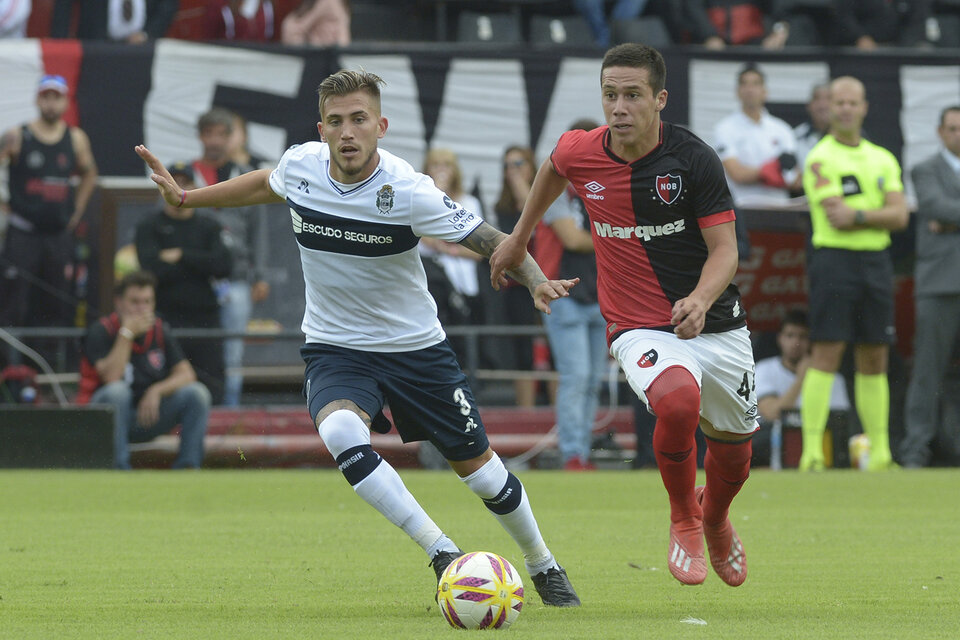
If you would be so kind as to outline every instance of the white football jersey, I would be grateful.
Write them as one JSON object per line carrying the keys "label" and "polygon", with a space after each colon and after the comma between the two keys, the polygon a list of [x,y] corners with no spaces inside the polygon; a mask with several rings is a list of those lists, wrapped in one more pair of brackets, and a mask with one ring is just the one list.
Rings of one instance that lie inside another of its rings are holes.
{"label": "white football jersey", "polygon": [[302,327],[307,343],[325,343],[364,351],[399,352],[427,348],[446,338],[437,316],[437,307],[427,289],[427,281],[417,248],[421,235],[458,243],[482,222],[479,212],[468,211],[441,192],[429,177],[414,170],[409,163],[380,148],[380,161],[372,176],[357,184],[336,183],[329,175],[330,156],[327,143],[313,141],[288,149],[270,176],[270,187],[287,201],[300,254],[305,284],[306,304]]}

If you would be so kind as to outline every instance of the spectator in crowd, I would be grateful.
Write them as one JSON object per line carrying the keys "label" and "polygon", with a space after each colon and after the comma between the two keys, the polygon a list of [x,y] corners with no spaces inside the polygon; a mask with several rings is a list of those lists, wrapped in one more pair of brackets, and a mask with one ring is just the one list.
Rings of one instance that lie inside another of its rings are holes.
{"label": "spectator in crowd", "polygon": [[[570,292],[570,296],[554,302],[550,314],[543,318],[559,380],[556,396],[557,442],[564,468],[569,471],[594,470],[594,465],[590,461],[593,427],[597,410],[601,382],[607,370],[609,352],[606,342],[606,324],[597,301],[597,272],[589,221],[583,203],[571,185],[546,212],[543,219],[544,225],[534,238],[535,254],[547,277],[580,277],[581,283]],[[599,127],[598,123],[586,119],[575,122],[569,129],[589,131]]]}
{"label": "spectator in crowd", "polygon": [[249,147],[248,125],[246,118],[237,113],[232,113],[232,121],[229,135],[228,146],[229,161],[238,167],[254,169],[265,168],[270,164],[267,160],[253,153]]}
{"label": "spectator in crowd", "polygon": [[24,38],[26,35],[27,24],[32,10],[32,4],[31,0],[0,0],[0,39],[7,38]]}
{"label": "spectator in crowd", "polygon": [[[830,122],[830,106],[829,83],[822,83],[814,86],[806,108],[808,119],[793,129],[797,144],[796,151],[797,164],[802,170],[807,154],[828,131]],[[798,184],[800,190],[802,193],[802,184]]]}
{"label": "spectator in crowd", "polygon": [[913,167],[911,175],[918,200],[916,233],[915,296],[916,318],[913,369],[907,392],[905,416],[906,434],[900,450],[903,465],[907,467],[926,467],[931,461],[931,444],[939,431],[944,379],[957,343],[957,335],[960,330],[960,191],[960,104],[942,110],[938,131],[943,149]]}
{"label": "spectator in crowd", "polygon": [[869,470],[884,470],[894,466],[889,447],[889,384],[887,376],[889,345],[894,338],[892,263],[887,249],[891,243],[890,232],[905,228],[910,214],[905,202],[900,167],[893,153],[862,138],[862,124],[868,108],[863,84],[855,77],[845,76],[831,81],[831,121],[829,133],[808,153],[802,181],[810,209],[813,248],[808,265],[812,350],[802,388],[801,410],[803,445],[800,470],[820,470],[824,467],[823,432],[828,418],[831,389],[848,342],[854,344],[854,392],[856,409],[871,446]]}
{"label": "spectator in crowd", "polygon": [[627,20],[636,18],[643,13],[649,0],[616,0],[611,9],[608,17],[606,13],[604,0],[574,0],[573,4],[587,22],[590,28],[597,46],[605,48],[609,47],[611,42],[611,34],[608,20]]}
{"label": "spectator in crowd", "polygon": [[793,131],[785,121],[770,114],[766,109],[767,91],[763,71],[749,63],[739,73],[737,79],[737,96],[741,108],[719,121],[714,130],[714,145],[723,164],[735,205],[739,209],[752,206],[784,205],[789,197],[788,187],[799,182],[800,174],[796,159],[796,142]]}
{"label": "spectator in crowd", "polygon": [[272,0],[212,0],[207,3],[203,32],[203,39],[212,41],[219,40],[253,41],[265,42],[274,40],[276,32],[275,17],[275,9]]}
{"label": "spectator in crowd", "polygon": [[281,23],[281,40],[286,45],[306,45],[318,47],[339,46],[347,46],[351,43],[350,20],[350,10],[346,0],[303,0],[297,8],[286,16]]}
{"label": "spectator in crowd", "polygon": [[[73,37],[86,40],[110,40],[138,44],[165,36],[179,8],[179,0],[55,0],[51,22],[51,36],[57,38]],[[71,33],[71,24],[74,7],[78,3],[80,7],[76,31]]]}
{"label": "spectator in crowd", "polygon": [[[435,238],[421,238],[420,251],[428,276],[428,287],[438,306],[438,315],[443,325],[474,325],[483,323],[483,310],[480,302],[477,264],[481,259],[480,255],[457,243],[445,242]],[[423,172],[432,178],[435,185],[454,202],[467,211],[482,213],[481,203],[476,197],[465,192],[458,158],[452,150],[444,148],[434,148],[429,151],[425,159]],[[452,336],[450,341],[462,362],[465,356],[465,345],[462,338]]]}
{"label": "spectator in crowd", "polygon": [[211,401],[210,392],[197,379],[193,369],[167,324],[155,314],[156,279],[149,272],[135,271],[124,276],[117,285],[115,293],[115,311],[90,325],[84,341],[78,404],[110,404],[114,410],[114,466],[118,469],[131,469],[129,443],[146,442],[181,425],[181,440],[179,452],[173,464],[173,468],[201,468],[204,456],[204,440]]}
{"label": "spectator in crowd", "polygon": [[[97,170],[88,137],[81,128],[68,125],[64,118],[69,102],[67,83],[61,75],[44,75],[39,83],[36,100],[39,118],[5,132],[0,139],[0,164],[9,163],[8,174],[9,203],[0,203],[0,215],[7,217],[7,228],[3,251],[0,255],[0,326],[62,326],[72,323],[71,297],[65,271],[73,256],[73,232],[81,220],[97,182]],[[71,184],[74,175],[81,179],[75,190]]]}
{"label": "spectator in crowd", "polygon": [[[221,226],[211,218],[196,213],[195,209],[163,203],[161,210],[145,218],[136,226],[135,243],[140,266],[157,277],[156,305],[161,315],[175,328],[215,329],[220,327],[219,305],[211,280],[227,277],[231,273],[232,257],[223,240]],[[196,372],[198,378],[209,390],[215,404],[221,404],[224,394],[224,368],[223,343],[222,339],[190,338],[182,341],[183,350]],[[194,186],[192,167],[183,163],[170,166],[170,173],[183,189]]]}
{"label": "spectator in crowd", "polygon": [[692,42],[701,43],[709,49],[722,49],[729,45],[760,45],[764,48],[774,50],[783,48],[789,36],[789,24],[780,18],[775,1],[709,0],[681,0],[680,4]]}
{"label": "spectator in crowd", "polygon": [[854,46],[862,51],[872,51],[883,45],[900,45],[912,47],[933,45],[927,37],[927,20],[932,17],[931,0],[837,0],[835,7],[835,18],[829,22],[830,30],[829,43],[838,46]]}
{"label": "spectator in crowd", "polygon": [[[761,429],[754,435],[753,442],[754,461],[758,464],[767,464],[770,460],[770,433],[773,423],[795,416],[791,426],[799,426],[800,393],[809,362],[810,350],[809,329],[806,311],[794,309],[787,312],[782,321],[777,336],[778,355],[758,361],[756,367],[756,394],[761,422]],[[850,407],[844,379],[840,376],[835,376],[831,390],[829,407],[831,411],[849,411]]]}
{"label": "spectator in crowd", "polygon": [[[500,194],[494,208],[494,222],[498,228],[507,233],[511,231],[519,218],[531,188],[535,170],[533,151],[528,147],[513,145],[506,149],[502,157],[502,181]],[[527,293],[524,287],[511,279],[499,296],[492,298],[487,306],[487,324],[526,327],[535,325],[539,322],[535,311],[526,302]],[[533,340],[528,334],[487,341],[495,345],[499,367],[507,370],[529,371],[533,370]],[[514,381],[515,401],[518,407],[531,407],[535,405],[536,386],[533,379],[521,378]]]}
{"label": "spectator in crowd", "polygon": [[[268,299],[270,288],[265,273],[269,243],[268,227],[264,205],[248,207],[231,208],[217,211],[217,222],[221,223],[223,240],[232,257],[232,270],[228,279],[216,282],[220,311],[220,327],[229,332],[246,332],[253,310],[253,305]],[[222,108],[215,107],[200,117],[198,124],[198,135],[203,151],[202,157],[192,163],[193,181],[195,185],[215,184],[258,168],[264,161],[251,155],[246,146],[246,120]],[[228,337],[224,341],[225,386],[223,400],[224,406],[236,406],[240,404],[243,382],[242,369],[245,340],[241,337]]]}

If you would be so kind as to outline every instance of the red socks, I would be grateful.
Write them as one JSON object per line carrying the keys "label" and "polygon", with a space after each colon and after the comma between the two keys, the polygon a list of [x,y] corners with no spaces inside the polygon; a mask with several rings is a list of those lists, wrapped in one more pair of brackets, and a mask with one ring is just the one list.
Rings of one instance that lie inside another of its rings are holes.
{"label": "red socks", "polygon": [[671,507],[671,522],[677,522],[687,518],[700,516],[701,511],[693,492],[697,473],[695,432],[699,423],[700,391],[693,374],[681,367],[670,367],[658,376],[646,391],[647,398],[657,418],[653,436],[654,452],[663,483],[668,493]]}
{"label": "red socks", "polygon": [[749,475],[752,446],[751,440],[736,442],[724,442],[707,439],[708,449],[704,464],[707,480],[702,505],[704,523],[710,525],[720,524],[726,520],[730,504]]}

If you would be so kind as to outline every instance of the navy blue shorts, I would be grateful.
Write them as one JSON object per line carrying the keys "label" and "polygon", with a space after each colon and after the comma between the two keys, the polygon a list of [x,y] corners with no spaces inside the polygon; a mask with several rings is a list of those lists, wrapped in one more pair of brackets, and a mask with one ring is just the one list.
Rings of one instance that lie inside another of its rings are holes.
{"label": "navy blue shorts", "polygon": [[894,296],[892,263],[888,251],[855,251],[827,248],[815,249],[808,266],[810,339],[816,342],[850,342],[858,344],[891,344],[894,338]]}
{"label": "navy blue shorts", "polygon": [[301,347],[301,355],[306,363],[304,393],[314,424],[320,410],[330,402],[344,399],[352,401],[372,418],[374,430],[383,433],[389,431],[390,425],[383,414],[384,405],[389,406],[394,425],[404,442],[427,440],[434,443],[447,460],[462,461],[477,457],[486,451],[489,445],[473,393],[447,340],[435,345],[418,351],[390,353],[361,351],[327,344],[309,343]]}

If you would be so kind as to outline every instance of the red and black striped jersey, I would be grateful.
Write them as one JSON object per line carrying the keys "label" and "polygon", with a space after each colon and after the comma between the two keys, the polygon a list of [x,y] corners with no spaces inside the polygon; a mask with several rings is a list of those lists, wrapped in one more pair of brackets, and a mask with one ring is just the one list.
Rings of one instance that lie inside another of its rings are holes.
{"label": "red and black striped jersey", "polygon": [[[673,303],[689,295],[698,283],[708,252],[700,229],[736,220],[732,200],[720,160],[713,149],[687,129],[662,122],[659,143],[648,155],[629,163],[617,156],[610,148],[610,137],[607,125],[590,131],[572,130],[561,136],[550,158],[557,173],[568,179],[584,202],[589,215],[598,268],[598,299],[607,324],[608,340],[626,330],[638,328],[673,330],[670,322]],[[703,333],[716,333],[745,325],[745,314],[737,287],[731,283],[707,312]]]}

